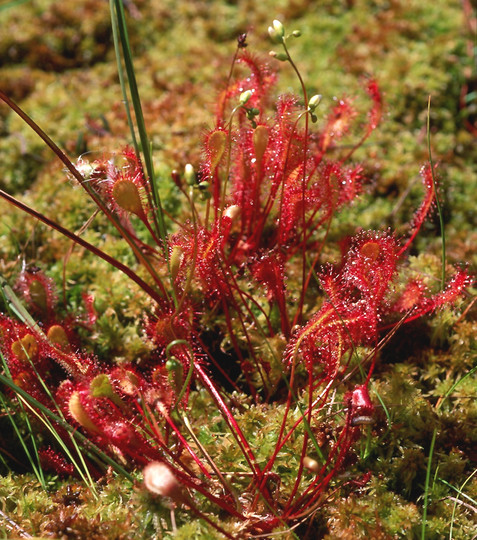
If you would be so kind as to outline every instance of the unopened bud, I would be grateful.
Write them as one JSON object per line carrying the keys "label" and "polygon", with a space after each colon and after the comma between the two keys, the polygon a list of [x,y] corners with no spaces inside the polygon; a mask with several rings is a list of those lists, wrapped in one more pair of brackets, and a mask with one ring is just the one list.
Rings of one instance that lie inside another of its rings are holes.
{"label": "unopened bud", "polygon": [[207,200],[211,198],[210,185],[210,183],[206,181],[202,181],[197,185],[198,191],[199,189],[201,199],[203,200]]}
{"label": "unopened bud", "polygon": [[283,37],[285,34],[285,30],[283,25],[280,21],[275,19],[272,23],[274,29],[277,33],[279,35]]}
{"label": "unopened bud", "polygon": [[251,98],[252,94],[251,90],[247,90],[243,92],[242,92],[239,99],[239,104],[242,106],[246,104],[249,100]]}
{"label": "unopened bud", "polygon": [[193,167],[189,162],[185,167],[184,174],[185,179],[187,184],[191,186],[193,186],[196,182],[196,178],[195,171]]}
{"label": "unopened bud", "polygon": [[268,28],[268,31],[269,35],[273,42],[278,43],[279,43],[283,42],[284,34],[285,36],[285,31],[284,27],[280,21],[276,20],[274,20],[272,24],[273,25]]}
{"label": "unopened bud", "polygon": [[170,383],[173,387],[176,392],[179,392],[182,386],[184,377],[183,376],[183,366],[176,357],[172,356],[166,361],[165,367],[168,372],[168,378]]}
{"label": "unopened bud", "polygon": [[172,356],[166,361],[165,366],[167,370],[167,371],[172,372],[182,371],[182,365],[176,357]]}
{"label": "unopened bud", "polygon": [[157,462],[152,462],[145,467],[143,471],[144,484],[147,490],[156,495],[159,495],[163,497],[168,497],[178,503],[188,502],[188,497],[185,490],[169,467],[163,463]]}
{"label": "unopened bud", "polygon": [[231,205],[225,209],[223,214],[224,216],[230,218],[232,222],[233,221],[240,215],[240,207],[237,205]]}
{"label": "unopened bud", "polygon": [[273,28],[274,27],[269,26],[268,29],[268,33],[273,43],[279,43],[281,40]]}
{"label": "unopened bud", "polygon": [[207,181],[201,181],[197,186],[197,187],[201,192],[208,191],[210,187],[210,183]]}
{"label": "unopened bud", "polygon": [[292,33],[293,37],[297,38],[301,36],[302,34],[300,30],[294,30]]}
{"label": "unopened bud", "polygon": [[171,171],[171,177],[175,184],[178,188],[181,188],[181,178],[179,172],[175,169]]}
{"label": "unopened bud", "polygon": [[305,456],[303,459],[303,466],[307,469],[315,473],[319,471],[319,464],[315,459],[308,457],[310,456]]}
{"label": "unopened bud", "polygon": [[288,57],[285,53],[278,53],[275,51],[270,51],[269,54],[272,57],[280,61],[288,61],[289,58]]}
{"label": "unopened bud", "polygon": [[311,97],[308,102],[309,109],[313,112],[319,104],[321,102],[322,96],[318,94],[316,94]]}

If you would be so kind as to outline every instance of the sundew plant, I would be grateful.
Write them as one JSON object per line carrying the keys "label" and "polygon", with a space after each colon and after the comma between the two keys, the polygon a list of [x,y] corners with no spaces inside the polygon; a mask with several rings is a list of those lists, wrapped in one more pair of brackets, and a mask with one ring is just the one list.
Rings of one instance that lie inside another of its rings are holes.
{"label": "sundew plant", "polygon": [[[131,132],[131,143],[113,154],[84,155],[71,160],[28,115],[1,91],[0,98],[35,131],[63,163],[70,182],[81,187],[132,252],[136,265],[127,265],[66,227],[2,190],[1,197],[114,267],[139,290],[144,308],[137,322],[144,346],[137,357],[114,363],[96,355],[93,336],[99,321],[93,296],[84,290],[82,311],[73,313],[59,299],[58,287],[44,270],[26,265],[14,283],[2,285],[7,309],[0,317],[1,380],[10,411],[23,410],[37,441],[29,455],[40,478],[46,470],[62,477],[77,476],[89,484],[92,491],[108,471],[141,485],[158,504],[197,519],[220,537],[239,538],[290,533],[308,527],[337,490],[357,491],[371,482],[371,473],[349,473],[379,431],[373,431],[380,399],[369,390],[380,351],[395,332],[440,309],[460,301],[471,281],[466,267],[446,268],[443,220],[441,273],[432,277],[409,271],[408,254],[425,220],[439,203],[439,170],[431,158],[421,165],[422,200],[405,235],[389,230],[365,230],[357,226],[353,235],[336,235],[333,223],[361,194],[367,181],[364,166],[353,159],[382,120],[383,101],[378,82],[370,77],[362,83],[369,107],[361,111],[350,96],[341,97],[325,112],[320,95],[310,95],[293,56],[293,44],[301,35],[274,19],[268,31],[275,48],[267,59],[249,50],[246,34],[239,35],[226,84],[216,100],[212,126],[203,135],[202,162],[170,172],[179,206],[170,211],[163,197],[141,108],[122,2],[110,1],[119,69]],[[276,68],[278,61],[296,75],[298,94],[275,97]],[[160,519],[168,524],[168,513]]]}

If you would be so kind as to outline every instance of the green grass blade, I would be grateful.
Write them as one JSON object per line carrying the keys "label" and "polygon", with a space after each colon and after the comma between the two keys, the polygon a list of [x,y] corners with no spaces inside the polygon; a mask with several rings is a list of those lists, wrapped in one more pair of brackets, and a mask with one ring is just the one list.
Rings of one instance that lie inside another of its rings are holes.
{"label": "green grass blade", "polygon": [[[437,428],[434,429],[429,450],[424,490],[424,496],[423,511],[421,533],[421,540],[426,540],[427,515],[429,498],[429,488],[432,465],[432,461],[437,433]],[[438,405],[437,410],[441,407],[443,402],[447,399],[459,384],[477,370],[477,366],[455,383],[446,393],[444,397]]]}
{"label": "green grass blade", "polygon": [[[10,406],[7,402],[2,393],[0,393],[0,405],[1,403],[3,413],[7,415],[20,444],[22,447],[34,473],[44,490],[48,489],[46,483],[41,465],[38,459],[37,447],[33,435],[31,438],[33,449],[33,453],[31,452],[22,435],[19,427],[10,409]],[[27,428],[30,434],[32,435],[31,425],[23,408],[23,404],[19,401],[25,415],[25,419],[27,423]],[[7,463],[2,459],[5,465]],[[4,361],[3,356],[2,357],[2,361]]]}
{"label": "green grass blade", "polygon": [[168,258],[168,253],[166,247],[166,240],[167,234],[161,202],[154,171],[152,156],[149,139],[147,133],[136,79],[131,49],[128,34],[123,3],[121,0],[111,0],[114,4],[113,18],[115,16],[122,48],[123,58],[126,73],[138,131],[147,174],[151,184],[151,188],[154,204],[157,211],[154,215],[157,231],[163,242],[163,249],[165,257]]}
{"label": "green grass blade", "polygon": [[119,32],[117,18],[115,14],[114,2],[110,2],[110,7],[112,30],[114,47],[116,58],[117,68],[120,85],[127,117],[128,124],[130,131],[133,144],[136,154],[139,155],[140,153],[139,145],[137,139],[131,114],[129,99],[126,87],[126,83],[121,58],[119,38]]}
{"label": "green grass blade", "polygon": [[35,331],[41,334],[43,333],[37,323],[25,308],[4,277],[0,273],[0,287],[3,298],[8,310],[9,310],[21,321],[26,324]]}
{"label": "green grass blade", "polygon": [[57,414],[46,407],[23,389],[18,386],[8,377],[0,373],[0,383],[4,384],[25,400],[31,406],[40,411],[47,417],[59,425],[73,435],[83,447],[84,452],[92,457],[96,456],[105,465],[109,465],[119,474],[133,482],[133,477],[117,462],[102,451],[84,435],[72,426]]}
{"label": "green grass blade", "polygon": [[[94,483],[82,454],[78,446],[75,445],[80,462],[78,463],[50,421],[42,414],[38,412],[23,398],[19,398],[20,402],[24,403],[24,405],[30,409],[31,413],[35,415],[46,427],[48,431],[52,434],[54,438],[71,461],[77,472],[83,481],[89,488],[95,498],[98,499],[98,494],[96,489]],[[70,432],[70,437],[72,437]]]}
{"label": "green grass blade", "polygon": [[[476,501],[464,493],[463,492],[464,487],[468,484],[477,473],[477,469],[474,470],[466,479],[459,488],[457,488],[446,481],[442,479],[440,479],[443,483],[457,492],[459,496],[468,499],[472,503],[474,507],[477,507],[477,501]],[[456,498],[454,501],[449,532],[449,540],[452,540],[453,536],[453,530],[455,518],[455,515],[459,498]]]}
{"label": "green grass blade", "polygon": [[425,482],[424,491],[424,496],[423,509],[421,529],[421,540],[425,540],[426,538],[427,518],[429,498],[429,490],[433,456],[435,444],[437,433],[437,428],[435,428],[432,436],[427,463]]}
{"label": "green grass blade", "polygon": [[455,382],[451,387],[445,394],[442,399],[439,403],[436,409],[439,410],[445,400],[454,392],[455,388],[459,385],[466,379],[471,376],[477,371],[477,366],[474,366],[471,370],[462,377]]}

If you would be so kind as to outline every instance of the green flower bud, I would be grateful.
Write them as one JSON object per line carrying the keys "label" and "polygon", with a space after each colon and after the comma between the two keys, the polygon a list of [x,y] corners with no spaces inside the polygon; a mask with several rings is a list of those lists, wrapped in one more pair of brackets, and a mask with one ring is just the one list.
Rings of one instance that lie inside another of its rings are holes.
{"label": "green flower bud", "polygon": [[253,127],[255,128],[256,127],[255,116],[260,113],[259,112],[257,109],[251,108],[250,109],[246,109],[246,113],[247,119],[251,121]]}
{"label": "green flower bud", "polygon": [[269,55],[276,59],[280,61],[288,61],[289,59],[288,55],[287,55],[284,53],[278,53],[275,51],[270,51]]}
{"label": "green flower bud", "polygon": [[302,34],[300,30],[296,30],[292,32],[293,37],[297,38],[301,36]]}
{"label": "green flower bud", "polygon": [[203,181],[199,183],[197,187],[198,187],[199,191],[203,192],[208,191],[210,187],[210,183],[207,181]]}
{"label": "green flower bud", "polygon": [[206,181],[203,181],[194,187],[199,190],[201,200],[207,200],[211,198],[210,185],[210,183]]}
{"label": "green flower bud", "polygon": [[165,363],[166,370],[170,372],[177,371],[182,371],[182,365],[176,357],[172,356]]}

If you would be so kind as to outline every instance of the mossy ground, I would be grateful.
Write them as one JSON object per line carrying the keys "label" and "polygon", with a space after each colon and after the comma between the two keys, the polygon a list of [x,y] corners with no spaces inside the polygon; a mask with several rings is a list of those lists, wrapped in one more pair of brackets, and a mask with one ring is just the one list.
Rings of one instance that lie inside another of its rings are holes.
{"label": "mossy ground", "polygon": [[[421,198],[418,170],[428,159],[426,130],[428,98],[431,94],[431,143],[441,179],[449,263],[464,262],[475,266],[477,237],[475,202],[477,163],[475,147],[475,96],[465,90],[476,80],[475,59],[471,55],[475,39],[467,22],[475,13],[475,2],[466,16],[460,0],[251,1],[138,0],[127,4],[140,91],[167,210],[179,215],[179,203],[168,171],[199,161],[201,133],[213,124],[214,100],[226,78],[238,33],[249,31],[249,49],[264,56],[271,48],[265,31],[274,17],[303,32],[292,51],[310,91],[324,95],[319,114],[324,114],[336,95],[356,96],[358,104],[365,99],[361,77],[374,76],[385,94],[386,114],[382,124],[359,153],[370,181],[364,196],[338,219],[332,234],[336,236],[361,228],[395,228],[402,234]],[[452,391],[452,386],[476,365],[476,323],[468,297],[457,305],[411,327],[402,328],[381,352],[371,388],[374,400],[381,403],[376,424],[363,439],[349,478],[372,472],[371,482],[349,493],[346,487],[331,493],[313,520],[294,531],[299,538],[420,538],[424,483],[432,433],[437,428],[429,495],[426,538],[449,538],[471,538],[477,522],[477,411],[475,374]],[[123,147],[129,136],[116,73],[107,2],[34,0],[27,2],[3,2],[0,11],[0,57],[0,84],[73,159],[82,152],[112,153]],[[87,538],[218,538],[205,524],[179,510],[174,513],[179,532],[171,534],[171,510],[143,494],[140,487],[106,476],[96,500],[86,487],[52,479],[46,494],[24,465],[11,458],[18,448],[10,440],[7,418],[1,418],[0,449],[5,460],[0,481],[0,529],[7,538],[19,537],[22,530],[46,537]],[[70,246],[66,240],[1,202],[0,207],[0,272],[13,283],[23,262],[40,266],[60,284],[65,263],[67,305],[79,306],[82,292],[95,292],[99,316],[98,331],[90,342],[97,355],[120,362],[140,356],[144,351],[137,327],[147,303],[128,282],[90,255],[75,247],[65,262]],[[80,190],[74,189],[41,141],[9,110],[0,107],[0,187],[23,197],[28,203],[73,230],[79,230],[95,210]],[[420,270],[437,283],[440,273],[440,242],[438,222],[432,219],[420,233],[407,271]],[[199,394],[190,419],[198,424],[205,415],[212,419],[201,428],[201,442],[225,463],[238,459],[218,424],[214,424],[211,404]],[[243,422],[252,445],[266,452],[268,431],[262,427],[274,425],[273,405],[266,412],[245,404]],[[109,225],[97,217],[83,236],[129,264],[135,264],[124,245],[114,240]],[[280,92],[297,91],[298,85],[287,65],[280,65]],[[291,475],[297,457],[283,456]]]}

